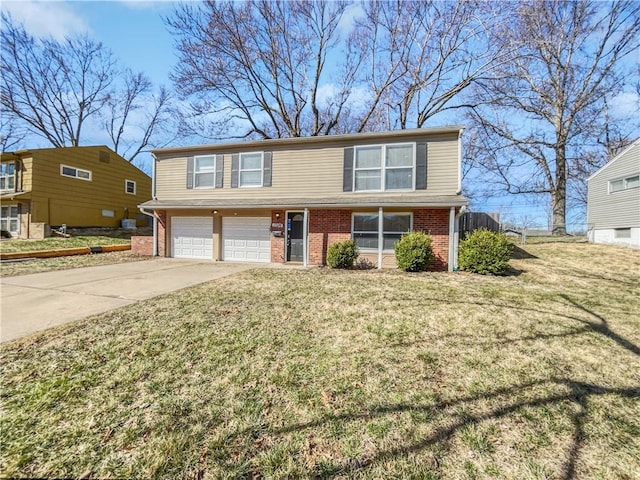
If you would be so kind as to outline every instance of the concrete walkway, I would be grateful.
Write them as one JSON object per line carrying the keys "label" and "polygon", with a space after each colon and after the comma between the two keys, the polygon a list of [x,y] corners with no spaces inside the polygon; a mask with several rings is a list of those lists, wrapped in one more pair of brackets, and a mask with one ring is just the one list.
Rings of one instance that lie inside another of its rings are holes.
{"label": "concrete walkway", "polygon": [[217,263],[165,258],[159,258],[146,261],[81,268],[4,278],[0,278],[0,342],[7,342],[55,326],[60,325],[183,288],[265,265],[261,264]]}

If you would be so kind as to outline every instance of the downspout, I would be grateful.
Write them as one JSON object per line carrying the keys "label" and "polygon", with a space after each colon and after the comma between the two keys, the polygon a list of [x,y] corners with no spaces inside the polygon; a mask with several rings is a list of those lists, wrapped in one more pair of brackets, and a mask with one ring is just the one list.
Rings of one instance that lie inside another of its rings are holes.
{"label": "downspout", "polygon": [[[153,248],[152,253],[153,257],[158,256],[157,231],[157,217],[154,210],[150,212],[143,207],[139,207],[140,212],[148,216],[152,217],[153,221]],[[156,177],[155,166],[157,159],[155,155],[152,152],[151,154],[153,158],[152,167],[152,199],[155,200],[156,198]]]}
{"label": "downspout", "polygon": [[454,235],[453,258],[453,267],[454,271],[457,271],[458,267],[459,230],[459,219],[467,210],[466,206],[462,206],[458,212],[455,216],[455,226],[454,224],[455,231]]}
{"label": "downspout", "polygon": [[308,264],[308,236],[309,214],[309,209],[305,207],[304,211],[303,224],[303,267],[307,268]]}
{"label": "downspout", "polygon": [[456,259],[454,258],[455,244],[455,223],[456,225],[455,206],[450,207],[449,224],[449,240],[448,263],[448,271],[450,272],[454,271],[454,263],[456,263]]}
{"label": "downspout", "polygon": [[378,238],[378,269],[380,270],[382,269],[383,253],[383,249],[384,237],[383,233],[384,227],[383,211],[383,207],[379,207]]}

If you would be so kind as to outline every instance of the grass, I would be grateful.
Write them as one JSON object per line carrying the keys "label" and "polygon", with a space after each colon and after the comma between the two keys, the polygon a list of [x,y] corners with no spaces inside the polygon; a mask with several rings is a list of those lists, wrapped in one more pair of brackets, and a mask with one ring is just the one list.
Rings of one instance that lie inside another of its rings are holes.
{"label": "grass", "polygon": [[259,269],[150,300],[2,346],[1,360],[2,414],[0,426],[3,476],[39,477],[232,478],[293,478],[540,479],[634,479],[640,469],[640,252],[608,246],[557,243],[521,246],[510,276],[496,278],[460,273],[403,274],[399,272]]}
{"label": "grass", "polygon": [[105,265],[147,260],[151,257],[137,255],[127,251],[111,252],[99,254],[92,254],[27,260],[25,261],[13,261],[0,263],[0,277],[4,277],[46,272],[51,271],[93,266]]}
{"label": "grass", "polygon": [[130,240],[105,236],[77,236],[66,238],[56,238],[52,237],[43,239],[18,239],[2,240],[0,243],[0,253],[25,252],[43,250],[47,250],[93,246],[101,246],[119,244],[129,244]]}

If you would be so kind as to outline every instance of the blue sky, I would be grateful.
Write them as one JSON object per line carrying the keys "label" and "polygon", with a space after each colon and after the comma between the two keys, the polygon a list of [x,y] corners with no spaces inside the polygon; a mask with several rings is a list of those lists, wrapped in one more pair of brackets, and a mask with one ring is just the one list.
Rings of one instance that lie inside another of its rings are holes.
{"label": "blue sky", "polygon": [[[50,35],[61,40],[67,35],[86,33],[110,48],[123,65],[134,71],[142,71],[151,79],[156,88],[160,85],[172,86],[168,75],[176,62],[176,55],[173,45],[173,40],[161,17],[170,15],[175,5],[172,1],[113,0],[107,1],[26,1],[1,0],[1,10],[10,12],[14,20],[24,23],[27,30],[36,36]],[[529,197],[501,195],[475,202],[472,206],[487,211],[498,211],[514,220],[532,219],[538,228],[546,228],[548,211],[543,197],[535,199]],[[28,145],[32,148],[48,146],[44,140],[34,137]],[[150,159],[148,155],[135,163],[149,171]],[[634,99],[618,98],[620,108],[634,104]],[[96,132],[96,137],[88,139],[91,143],[109,143]],[[443,118],[442,123],[461,123],[455,119],[450,122]]]}

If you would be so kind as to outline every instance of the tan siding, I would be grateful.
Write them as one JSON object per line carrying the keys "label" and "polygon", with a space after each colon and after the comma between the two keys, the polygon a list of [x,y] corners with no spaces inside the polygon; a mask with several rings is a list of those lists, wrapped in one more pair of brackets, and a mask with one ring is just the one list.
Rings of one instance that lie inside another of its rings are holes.
{"label": "tan siding", "polygon": [[[104,163],[99,160],[101,151],[109,151],[101,147],[82,147],[78,148],[48,149],[33,151],[34,159],[32,188],[34,193],[33,222],[45,222],[55,225],[65,223],[70,226],[119,226],[121,219],[125,218],[125,207],[130,218],[135,218],[139,212],[137,206],[151,198],[151,178],[114,153],[109,152],[109,163]],[[61,176],[60,171],[61,164],[92,171],[92,181]],[[125,194],[125,179],[136,181],[136,195]],[[102,216],[102,209],[114,210],[114,218]]]}
{"label": "tan siding", "polygon": [[638,188],[609,193],[609,181],[640,174],[640,142],[635,145],[610,163],[601,172],[590,179],[588,183],[588,198],[587,221],[589,228],[601,229],[635,227],[640,226],[640,189]]}
{"label": "tan siding", "polygon": [[[377,143],[368,141],[295,148],[290,147],[273,149],[272,186],[259,188],[230,188],[231,180],[231,161],[233,152],[224,152],[224,173],[222,189],[186,189],[187,156],[171,157],[160,157],[156,166],[156,190],[159,200],[211,199],[220,198],[232,199],[253,198],[288,198],[339,195],[343,194],[342,186],[343,153],[345,146]],[[396,142],[403,143],[422,141],[428,141],[427,193],[435,195],[455,195],[458,185],[458,134],[441,134],[425,137],[418,137]],[[255,146],[249,150],[255,151]]]}

